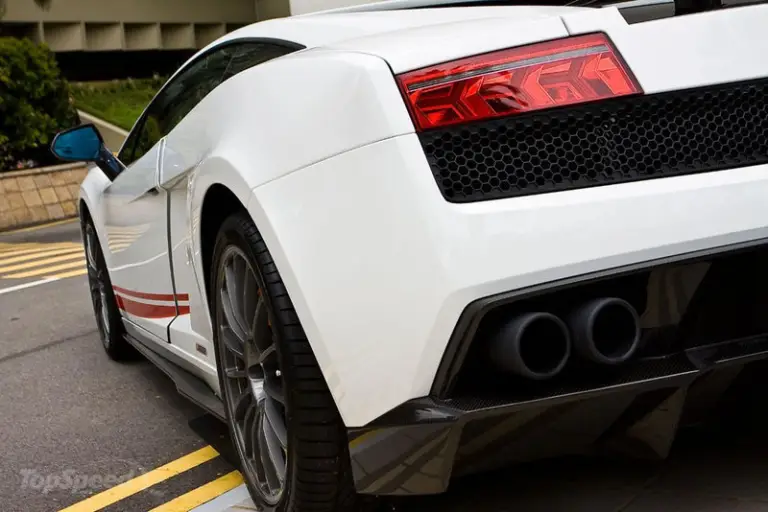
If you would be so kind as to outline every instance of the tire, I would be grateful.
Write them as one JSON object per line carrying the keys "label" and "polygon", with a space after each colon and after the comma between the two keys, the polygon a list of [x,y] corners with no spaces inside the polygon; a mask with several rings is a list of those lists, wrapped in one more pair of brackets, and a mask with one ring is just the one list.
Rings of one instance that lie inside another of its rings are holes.
{"label": "tire", "polygon": [[131,360],[137,358],[137,352],[124,339],[124,328],[99,240],[91,220],[87,218],[81,224],[87,264],[89,288],[99,333],[104,348],[110,358],[117,361]]}
{"label": "tire", "polygon": [[[352,482],[345,428],[284,285],[267,248],[252,220],[244,212],[235,214],[226,219],[219,230],[212,260],[211,283],[211,301],[217,364],[230,433],[238,455],[242,474],[252,497],[261,510],[272,512],[339,512],[356,510],[357,499]],[[244,344],[237,334],[246,336]]]}

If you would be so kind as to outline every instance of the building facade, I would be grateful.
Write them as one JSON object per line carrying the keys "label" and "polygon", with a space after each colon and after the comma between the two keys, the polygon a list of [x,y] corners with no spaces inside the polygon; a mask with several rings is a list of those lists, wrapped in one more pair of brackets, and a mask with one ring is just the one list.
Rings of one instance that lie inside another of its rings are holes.
{"label": "building facade", "polygon": [[6,0],[6,12],[0,23],[0,31],[5,35],[28,38],[45,43],[55,52],[101,52],[157,50],[162,51],[196,50],[228,32],[257,21],[370,2],[372,0],[52,0],[50,9],[44,10],[38,7],[33,0]]}

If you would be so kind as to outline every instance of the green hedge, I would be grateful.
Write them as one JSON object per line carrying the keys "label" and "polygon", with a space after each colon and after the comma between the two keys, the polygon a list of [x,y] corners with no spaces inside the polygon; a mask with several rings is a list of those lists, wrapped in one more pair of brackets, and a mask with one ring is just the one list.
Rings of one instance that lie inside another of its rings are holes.
{"label": "green hedge", "polygon": [[46,46],[37,44],[25,39],[0,37],[0,170],[58,163],[48,149],[53,136],[60,130],[76,125],[79,121],[71,100],[69,84],[61,77],[55,58]]}

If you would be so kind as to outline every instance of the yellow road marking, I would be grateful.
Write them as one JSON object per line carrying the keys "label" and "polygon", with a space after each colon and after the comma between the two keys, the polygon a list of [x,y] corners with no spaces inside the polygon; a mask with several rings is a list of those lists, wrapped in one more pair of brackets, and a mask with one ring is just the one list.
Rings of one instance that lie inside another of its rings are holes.
{"label": "yellow road marking", "polygon": [[70,269],[79,267],[83,267],[87,264],[84,256],[81,260],[77,261],[34,270],[23,272],[3,275],[4,278],[24,278],[50,274],[57,271]]}
{"label": "yellow road marking", "polygon": [[198,450],[162,466],[86,499],[62,510],[58,512],[94,512],[106,507],[177,475],[215,458],[219,455],[210,445]]}
{"label": "yellow road marking", "polygon": [[46,265],[79,258],[83,258],[83,254],[76,252],[71,254],[67,254],[50,258],[37,259],[14,265],[4,267],[0,266],[0,274]]}
{"label": "yellow road marking", "polygon": [[365,441],[374,437],[381,432],[379,430],[371,430],[353,440],[353,441],[349,443],[349,448],[352,449],[356,447]]}
{"label": "yellow road marking", "polygon": [[149,512],[187,512],[196,507],[201,505],[242,484],[243,479],[239,471],[234,471],[189,492],[153,509]]}
{"label": "yellow road marking", "polygon": [[56,278],[61,279],[78,276],[87,274],[88,271],[86,267],[78,270],[51,275],[50,278]]}
{"label": "yellow road marking", "polygon": [[[34,248],[30,248],[17,251],[12,251],[0,254],[0,264],[14,263],[15,262],[22,261],[31,257],[41,257],[51,255],[63,254],[65,252],[71,252],[77,250],[83,250],[82,244],[69,243],[65,245],[47,244],[43,246]],[[10,258],[14,260],[12,261],[5,259]],[[15,259],[11,258],[13,257],[18,257]]]}
{"label": "yellow road marking", "polygon": [[74,222],[78,219],[63,219],[65,220],[56,221],[40,225],[9,231],[4,232],[4,234],[22,233],[27,232],[35,231],[47,228],[65,224]]}
{"label": "yellow road marking", "polygon": [[33,246],[38,245],[33,243],[24,243],[14,244],[0,243],[0,254],[14,250],[16,250]]}

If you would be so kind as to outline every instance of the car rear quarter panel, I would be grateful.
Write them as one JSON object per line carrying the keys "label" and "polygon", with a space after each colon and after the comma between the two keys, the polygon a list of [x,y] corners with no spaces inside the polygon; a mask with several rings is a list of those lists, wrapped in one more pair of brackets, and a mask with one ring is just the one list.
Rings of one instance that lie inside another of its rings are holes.
{"label": "car rear quarter panel", "polygon": [[[381,58],[358,53],[323,50],[304,50],[255,67],[228,80],[218,87],[185,118],[178,130],[196,134],[182,151],[195,159],[220,158],[228,161],[242,177],[248,190],[329,157],[373,142],[413,131],[413,125],[389,67]],[[208,141],[208,148],[200,144],[199,140]]]}
{"label": "car rear quarter panel", "polygon": [[[170,172],[185,185],[186,201],[175,201],[175,207],[184,207],[195,268],[202,269],[201,224],[202,206],[207,192],[216,184],[228,188],[250,212],[264,236],[292,297],[300,302],[302,297],[301,284],[291,277],[291,270],[281,246],[281,233],[269,230],[269,219],[252,199],[252,190],[304,168],[359,147],[413,132],[414,128],[390,70],[382,59],[365,54],[332,50],[305,50],[261,65],[233,77],[215,89],[184,118],[168,136],[168,146],[174,149],[173,161],[168,163]],[[194,294],[205,307],[193,309],[190,320],[191,330],[204,339],[211,339],[210,309],[205,293],[205,272],[194,272],[197,285]],[[310,339],[317,352],[325,352],[315,339]],[[177,193],[183,193],[178,182],[172,186]]]}

